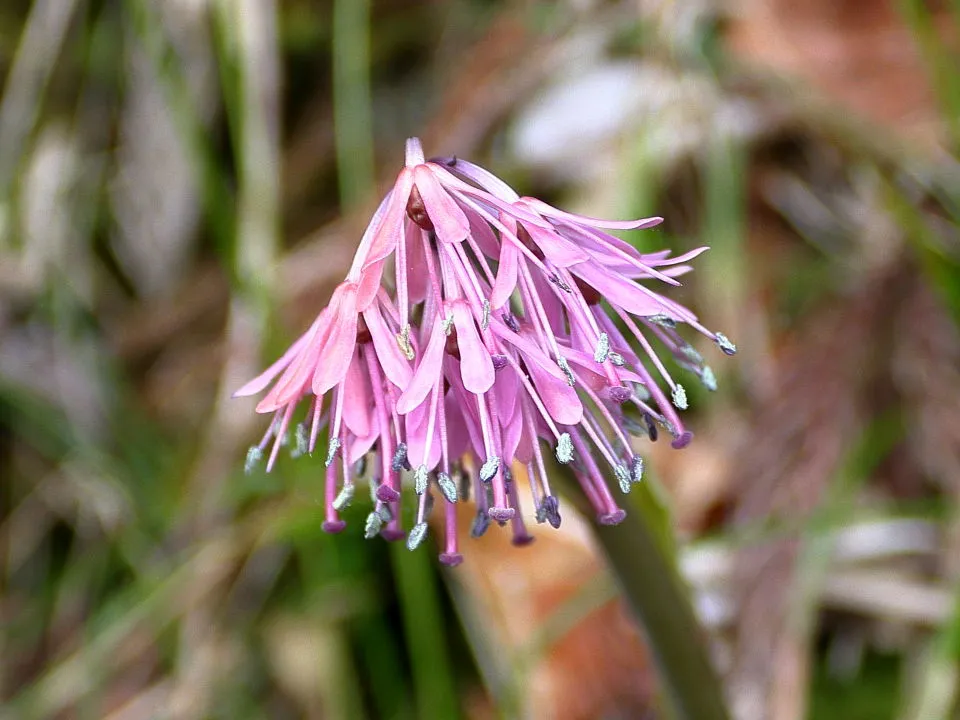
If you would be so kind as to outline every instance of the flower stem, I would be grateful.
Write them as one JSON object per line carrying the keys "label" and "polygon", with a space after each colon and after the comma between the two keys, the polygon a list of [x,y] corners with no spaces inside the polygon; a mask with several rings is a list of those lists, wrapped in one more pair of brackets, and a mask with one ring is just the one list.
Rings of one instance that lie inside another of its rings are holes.
{"label": "flower stem", "polygon": [[689,600],[688,593],[675,567],[669,562],[641,514],[635,511],[628,514],[625,520],[617,526],[594,525],[595,533],[607,556],[611,569],[644,633],[675,717],[679,720],[729,720],[721,685],[710,662],[705,641]]}

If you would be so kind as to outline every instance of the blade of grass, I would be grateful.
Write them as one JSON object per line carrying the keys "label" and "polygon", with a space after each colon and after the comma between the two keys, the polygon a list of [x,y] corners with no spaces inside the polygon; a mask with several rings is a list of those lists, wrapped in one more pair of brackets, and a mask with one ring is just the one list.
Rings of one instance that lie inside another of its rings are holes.
{"label": "blade of grass", "polygon": [[333,96],[337,169],[341,203],[344,210],[353,207],[368,197],[373,190],[374,170],[372,116],[369,75],[370,71],[370,0],[335,0],[333,8]]}
{"label": "blade of grass", "polygon": [[438,599],[439,590],[434,571],[425,550],[409,552],[403,543],[391,543],[390,552],[410,656],[417,704],[417,717],[430,718],[458,718],[461,714],[446,641],[444,636],[443,617]]}

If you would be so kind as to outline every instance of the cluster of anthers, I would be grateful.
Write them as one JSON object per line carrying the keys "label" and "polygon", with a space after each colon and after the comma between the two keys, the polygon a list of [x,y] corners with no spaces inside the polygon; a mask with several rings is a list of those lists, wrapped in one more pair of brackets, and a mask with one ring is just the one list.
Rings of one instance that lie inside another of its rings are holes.
{"label": "cluster of anthers", "polygon": [[[663,220],[657,217],[621,222],[599,220],[564,212],[534,198],[522,197],[487,170],[454,157],[425,161],[419,139],[407,140],[405,165],[365,231],[349,271],[311,327],[270,367],[235,393],[244,397],[271,388],[255,409],[274,417],[262,441],[247,452],[248,472],[269,452],[268,471],[293,432],[293,454],[312,453],[322,430],[327,434],[324,531],[340,532],[346,525],[339,515],[353,499],[359,481],[368,482],[374,505],[366,521],[365,536],[405,539],[412,550],[424,541],[435,486],[444,506],[443,564],[459,565],[456,503],[473,494],[478,509],[470,533],[480,537],[492,521],[512,526],[514,544],[530,542],[512,470],[522,465],[528,473],[536,521],[560,526],[559,502],[551,488],[545,450],[572,470],[602,524],[617,524],[625,515],[603,477],[610,473],[625,494],[642,479],[644,466],[628,435],[656,438],[663,428],[679,449],[692,439],[676,411],[687,407],[685,387],[674,381],[654,347],[654,343],[711,390],[717,386],[712,370],[676,329],[684,323],[714,341],[729,356],[737,349],[724,335],[706,330],[689,310],[645,286],[651,280],[673,285],[705,247],[672,258],[669,251],[642,254],[607,230],[651,228]],[[411,483],[417,498],[416,520],[408,535],[401,526],[402,487]],[[296,408],[306,399],[306,417],[295,419]],[[384,282],[392,266],[393,283]]]}

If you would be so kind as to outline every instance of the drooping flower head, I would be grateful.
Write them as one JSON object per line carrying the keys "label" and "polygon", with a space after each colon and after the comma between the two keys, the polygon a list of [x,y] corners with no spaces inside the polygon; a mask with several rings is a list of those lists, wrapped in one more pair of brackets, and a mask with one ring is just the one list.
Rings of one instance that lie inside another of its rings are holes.
{"label": "drooping flower head", "polygon": [[[710,391],[716,388],[713,372],[678,330],[684,324],[712,339],[726,355],[736,352],[730,340],[701,326],[690,311],[653,290],[649,285],[674,285],[704,247],[672,259],[669,250],[645,255],[607,231],[656,227],[663,218],[616,222],[571,214],[519,194],[487,170],[454,157],[425,161],[418,139],[407,141],[406,163],[366,229],[348,273],[314,323],[278,361],[235,393],[246,397],[271,387],[256,409],[274,417],[262,441],[248,452],[248,470],[269,450],[268,471],[290,431],[295,435],[295,454],[312,453],[321,430],[327,434],[324,530],[338,533],[345,525],[339,514],[352,500],[359,479],[369,484],[374,506],[366,521],[366,537],[404,538],[412,550],[424,540],[435,487],[444,505],[445,537],[441,561],[452,566],[460,563],[455,502],[472,493],[479,509],[470,532],[479,537],[492,522],[511,525],[516,545],[530,542],[512,470],[523,465],[530,477],[535,521],[560,525],[559,501],[550,488],[545,451],[572,468],[601,523],[615,524],[625,517],[606,479],[613,478],[624,493],[643,477],[643,459],[635,453],[629,436],[646,435],[652,441],[665,429],[678,449],[692,440],[677,411],[687,407],[686,393],[657,354],[655,344],[667,350],[677,365],[695,375]],[[402,484],[411,481],[417,501],[416,520],[408,535],[401,526]],[[306,406],[306,417],[294,424],[297,407]]]}

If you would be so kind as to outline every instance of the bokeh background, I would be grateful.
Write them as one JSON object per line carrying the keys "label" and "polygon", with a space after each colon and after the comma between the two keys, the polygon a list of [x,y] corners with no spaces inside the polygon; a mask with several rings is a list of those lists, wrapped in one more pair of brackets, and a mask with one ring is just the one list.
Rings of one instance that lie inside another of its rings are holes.
{"label": "bokeh background", "polygon": [[447,0],[5,0],[0,7],[0,704],[0,718],[662,718],[649,655],[586,524],[567,506],[561,531],[539,531],[532,546],[513,549],[505,532],[465,543],[465,565],[441,573],[431,548],[362,540],[363,502],[340,537],[322,534],[321,473],[317,459],[283,457],[272,474],[243,472],[245,449],[264,429],[250,402],[228,397],[310,322],[344,272],[371,210],[402,164],[403,139],[419,134],[429,155],[454,154],[483,163],[521,190],[563,207],[599,216],[663,215],[663,228],[628,236],[643,249],[713,247],[675,296],[739,343],[736,359],[712,358],[721,390],[692,395],[693,446],[683,451],[647,444],[650,484],[629,500],[663,531],[664,544],[687,579],[737,720],[956,718],[960,681],[960,68],[960,4],[955,0]]}

